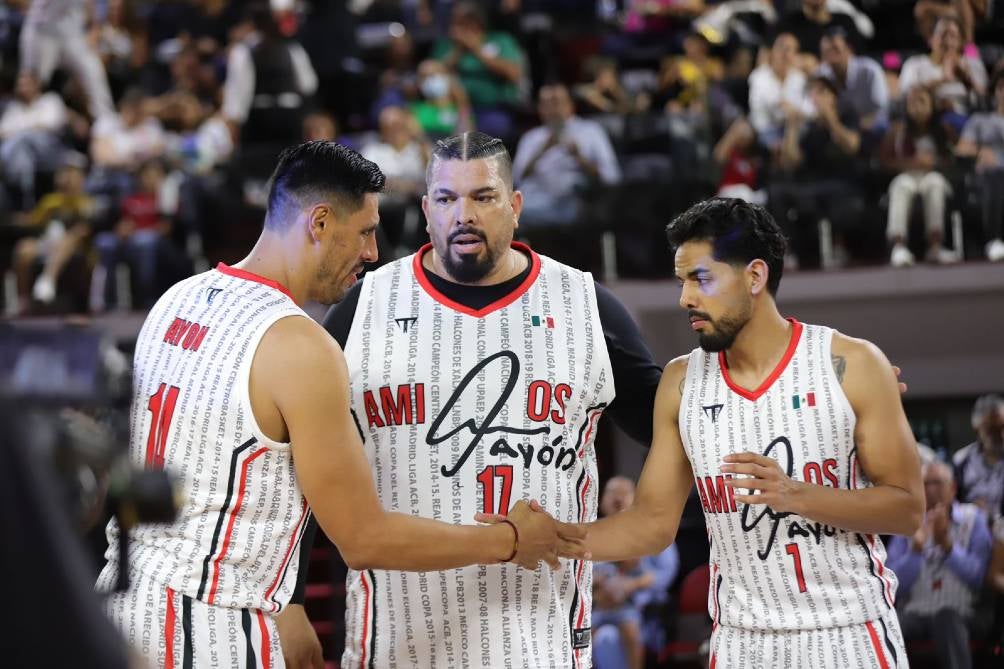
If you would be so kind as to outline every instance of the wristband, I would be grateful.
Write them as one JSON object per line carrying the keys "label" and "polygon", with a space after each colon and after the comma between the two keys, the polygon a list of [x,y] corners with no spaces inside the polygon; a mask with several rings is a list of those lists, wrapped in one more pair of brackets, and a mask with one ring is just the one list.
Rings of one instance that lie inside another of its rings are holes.
{"label": "wristband", "polygon": [[511,527],[514,533],[514,543],[512,553],[506,558],[500,561],[504,563],[509,562],[514,559],[518,551],[519,543],[519,533],[515,524],[511,521],[503,517],[499,522],[507,524]]}

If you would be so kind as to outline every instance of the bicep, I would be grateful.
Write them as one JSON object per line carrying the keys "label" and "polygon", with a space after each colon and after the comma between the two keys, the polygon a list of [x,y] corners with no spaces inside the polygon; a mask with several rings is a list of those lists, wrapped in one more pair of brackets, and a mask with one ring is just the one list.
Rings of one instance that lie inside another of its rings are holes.
{"label": "bicep", "polygon": [[879,350],[869,344],[864,350],[848,357],[845,388],[856,416],[855,439],[858,457],[864,472],[873,483],[898,487],[913,493],[922,494],[919,454],[903,408],[895,374],[889,362]]}
{"label": "bicep", "polygon": [[653,421],[653,434],[652,445],[641,474],[636,495],[636,505],[648,512],[660,516],[667,516],[678,521],[681,515],[692,485],[693,477],[691,466],[684,449],[678,426],[679,394],[679,376],[664,372],[656,397]]}

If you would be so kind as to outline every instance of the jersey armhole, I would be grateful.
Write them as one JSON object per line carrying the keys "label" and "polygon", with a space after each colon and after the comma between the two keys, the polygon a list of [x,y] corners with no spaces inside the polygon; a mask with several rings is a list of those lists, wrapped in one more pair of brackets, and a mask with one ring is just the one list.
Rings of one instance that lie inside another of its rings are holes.
{"label": "jersey armhole", "polygon": [[852,435],[856,427],[856,423],[857,417],[852,405],[844,390],[842,382],[837,376],[833,367],[832,347],[832,343],[837,331],[831,328],[827,328],[823,338],[823,353],[824,373],[828,383],[834,390],[835,399],[843,405],[843,407],[851,418],[851,425]]}
{"label": "jersey armhole", "polygon": [[263,446],[272,450],[288,450],[291,442],[279,442],[267,436],[260,427],[251,402],[250,375],[252,364],[261,341],[270,328],[278,321],[290,317],[310,318],[299,309],[278,312],[261,323],[249,339],[248,348],[239,370],[235,386],[243,390],[243,399],[246,422],[250,427],[251,435]]}

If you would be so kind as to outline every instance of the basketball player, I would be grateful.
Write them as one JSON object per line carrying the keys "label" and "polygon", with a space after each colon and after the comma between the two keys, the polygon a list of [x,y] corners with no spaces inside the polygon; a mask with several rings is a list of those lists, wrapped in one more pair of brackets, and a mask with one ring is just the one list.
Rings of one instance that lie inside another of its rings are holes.
{"label": "basketball player", "polygon": [[[467,133],[437,143],[427,173],[427,193],[422,202],[431,244],[366,276],[329,315],[324,324],[344,346],[349,372],[352,408],[360,425],[382,503],[388,508],[453,522],[509,507],[511,499],[532,496],[560,521],[588,522],[596,517],[598,483],[593,445],[596,423],[604,409],[636,439],[650,440],[651,412],[660,373],[625,308],[587,274],[546,258],[513,241],[522,203],[521,193],[513,190],[509,155],[501,141],[480,133]],[[558,570],[520,571],[503,564],[418,574],[351,568],[347,581],[347,635],[342,667],[591,667],[590,622],[591,567],[588,562],[571,561]]]}
{"label": "basketball player", "polygon": [[673,542],[692,482],[696,482],[711,542],[709,611],[715,625],[711,645],[711,667],[905,667],[907,661],[893,604],[897,580],[886,565],[880,533],[912,535],[924,514],[924,494],[916,446],[904,414],[893,369],[876,346],[823,327],[781,317],[774,300],[782,274],[785,240],[777,224],[763,208],[737,200],[713,199],[694,206],[671,223],[667,233],[675,254],[675,272],[683,287],[680,302],[698,336],[700,348],[667,364],[654,409],[654,437],[632,508],[591,525],[586,543],[595,560],[623,560],[657,552]]}
{"label": "basketball player", "polygon": [[[508,560],[532,569],[543,558],[557,568],[558,528],[552,518],[519,501],[510,512],[511,527],[481,527],[442,523],[382,510],[349,408],[346,364],[339,346],[298,306],[309,299],[331,304],[343,297],[366,262],[376,260],[377,195],[385,179],[375,164],[332,142],[317,141],[284,150],[272,176],[264,231],[249,256],[232,268],[225,265],[175,284],[153,307],[139,335],[135,352],[131,458],[173,472],[183,499],[178,520],[174,524],[134,528],[127,566],[133,587],[108,599],[108,612],[134,650],[158,667],[282,667],[283,660],[273,615],[285,608],[296,580],[296,552],[310,508],[351,567],[358,569],[443,569]],[[98,585],[110,590],[121,567],[116,559],[120,528],[108,526],[110,549]],[[523,497],[521,488],[510,499]]]}

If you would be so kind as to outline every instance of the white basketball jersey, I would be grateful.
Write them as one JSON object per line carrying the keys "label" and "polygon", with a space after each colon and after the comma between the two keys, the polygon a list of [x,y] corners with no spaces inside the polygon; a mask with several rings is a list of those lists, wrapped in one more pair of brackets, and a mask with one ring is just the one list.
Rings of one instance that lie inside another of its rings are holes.
{"label": "white basketball jersey", "polygon": [[[184,280],[169,289],[150,312],[140,332],[135,351],[130,458],[137,465],[167,469],[180,495],[180,510],[175,523],[140,525],[131,532],[130,575],[154,581],[185,595],[218,606],[278,612],[288,602],[296,583],[297,548],[309,511],[294,474],[289,444],[271,441],[259,429],[251,409],[249,390],[250,365],[263,334],[279,319],[290,316],[307,317],[280,284],[221,264],[218,268]],[[118,528],[114,521],[108,525],[108,563],[99,578],[99,587],[110,589],[117,574]]]}
{"label": "white basketball jersey", "polygon": [[[596,421],[614,397],[613,379],[591,276],[513,244],[531,257],[531,271],[526,281],[506,297],[477,311],[452,302],[426,280],[420,258],[430,247],[366,276],[346,346],[353,405],[384,508],[459,524],[471,524],[475,512],[505,512],[519,499],[536,499],[561,522],[594,521],[597,507],[597,471],[593,445]],[[443,572],[350,571],[347,578],[347,638],[342,667],[590,667],[591,565],[565,561],[561,570],[526,571],[509,564],[475,566]]]}
{"label": "white basketball jersey", "polygon": [[772,375],[754,392],[731,383],[724,354],[711,354],[697,348],[690,354],[679,416],[681,438],[692,466],[709,533],[711,577],[708,612],[717,624],[755,630],[796,630],[829,628],[862,623],[879,618],[892,606],[897,580],[885,564],[886,552],[878,536],[836,529],[791,513],[776,513],[767,506],[737,504],[720,468],[724,455],[750,450],[774,458],[793,479],[836,488],[858,489],[870,486],[857,460],[854,436],[856,418],[833,369],[831,355],[832,329],[793,322],[791,345]]}

